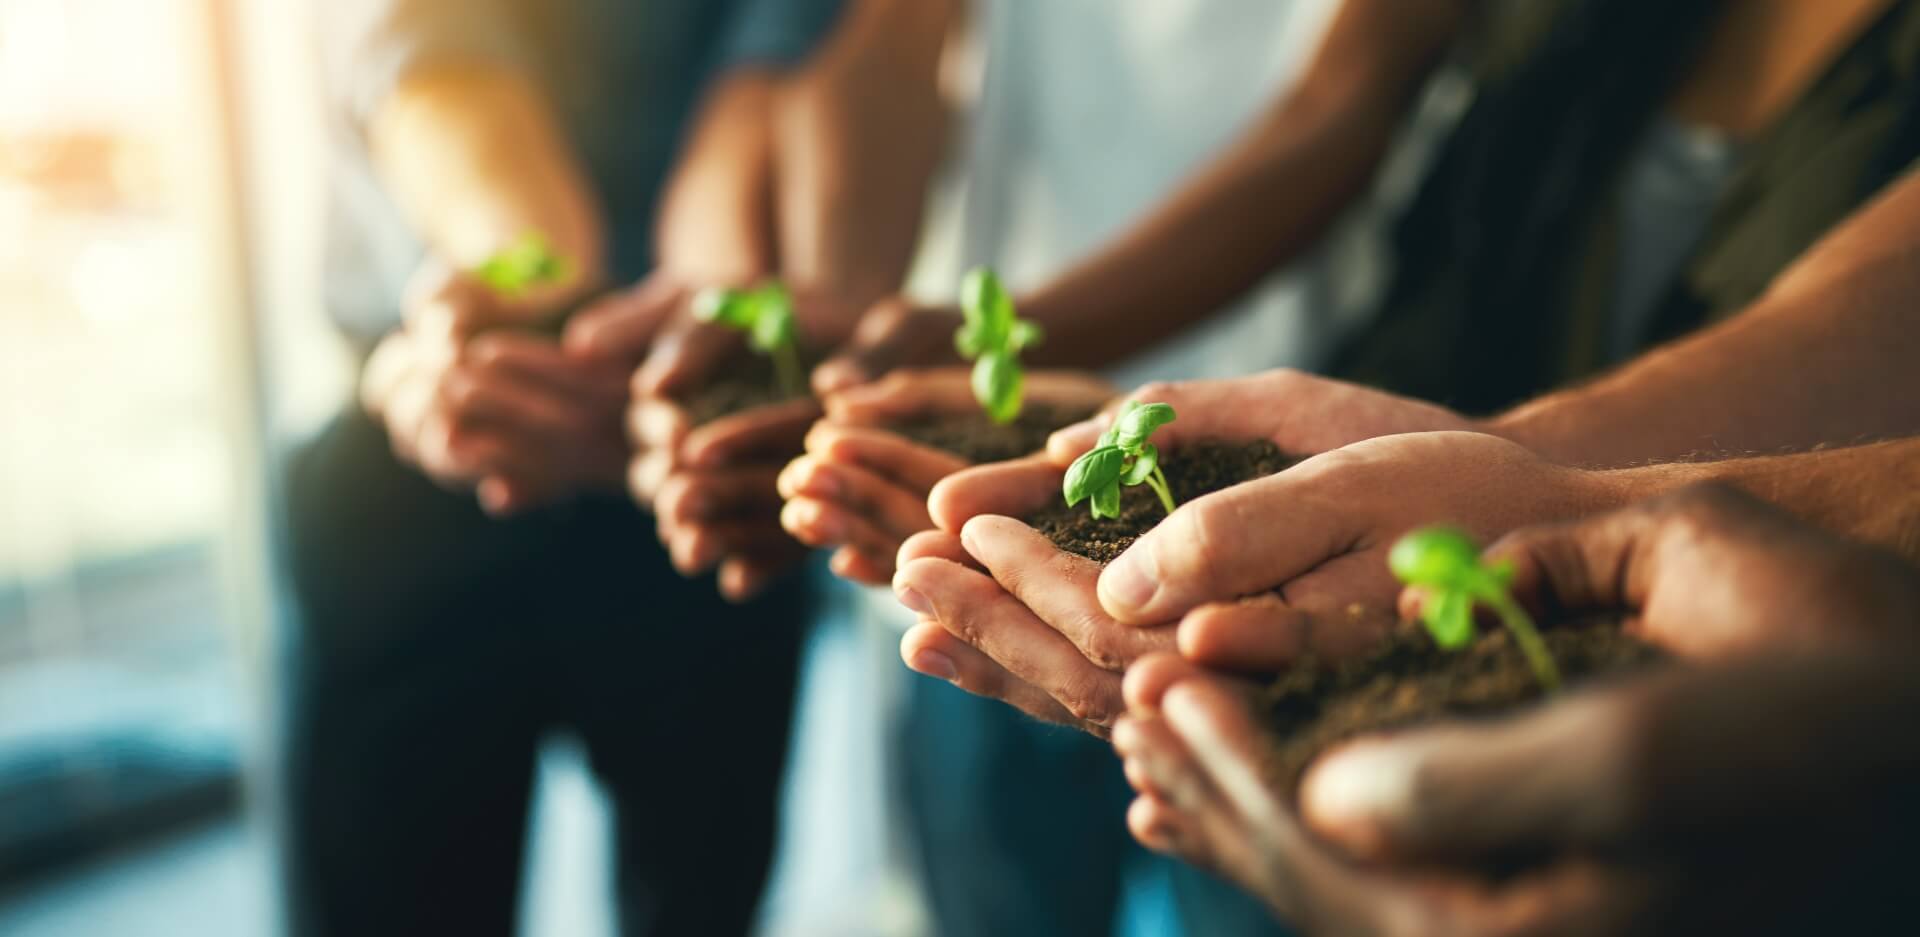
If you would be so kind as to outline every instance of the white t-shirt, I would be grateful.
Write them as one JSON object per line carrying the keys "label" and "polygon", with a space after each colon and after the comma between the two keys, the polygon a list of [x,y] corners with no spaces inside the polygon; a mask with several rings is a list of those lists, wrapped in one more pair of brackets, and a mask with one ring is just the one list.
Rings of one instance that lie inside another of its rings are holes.
{"label": "white t-shirt", "polygon": [[[981,0],[974,19],[981,71],[976,100],[964,118],[955,204],[933,222],[949,256],[927,258],[950,285],[958,271],[982,262],[994,266],[1015,290],[1038,284],[1094,251],[1140,218],[1246,130],[1301,72],[1322,36],[1338,0]],[[1113,370],[1112,377],[1124,386],[1155,378],[1231,376],[1282,365],[1313,366],[1328,349],[1337,323],[1335,311],[1319,299],[1325,285],[1317,253],[1270,279],[1244,300],[1167,345]]]}

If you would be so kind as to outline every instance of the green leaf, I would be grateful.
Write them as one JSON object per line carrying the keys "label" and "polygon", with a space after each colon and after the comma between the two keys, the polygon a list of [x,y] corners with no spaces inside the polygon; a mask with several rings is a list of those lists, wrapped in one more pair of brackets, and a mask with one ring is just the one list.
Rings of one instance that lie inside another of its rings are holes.
{"label": "green leaf", "polygon": [[990,351],[976,361],[971,376],[971,386],[976,399],[995,423],[1005,424],[1017,417],[1021,409],[1023,393],[1023,375],[1018,362],[1012,355]]}
{"label": "green leaf", "polygon": [[794,341],[796,329],[795,321],[790,309],[777,305],[762,303],[750,329],[751,343],[762,352],[771,353],[789,345]]}
{"label": "green leaf", "polygon": [[1145,444],[1138,453],[1132,455],[1132,460],[1122,477],[1123,484],[1131,486],[1145,483],[1158,466],[1158,449],[1151,444]]}
{"label": "green leaf", "polygon": [[1474,634],[1471,598],[1463,592],[1445,591],[1428,595],[1422,610],[1422,620],[1439,647],[1449,650],[1462,648],[1472,641]]}
{"label": "green leaf", "polygon": [[1120,513],[1121,493],[1119,485],[1111,485],[1096,491],[1093,495],[1091,505],[1091,513],[1094,518],[1118,518]]}
{"label": "green leaf", "polygon": [[516,296],[534,287],[563,281],[568,275],[569,265],[566,260],[555,253],[544,235],[537,232],[528,232],[481,263],[472,273],[485,285],[503,295]]}
{"label": "green leaf", "polygon": [[981,352],[1005,349],[1015,318],[1013,305],[996,274],[990,268],[980,267],[969,272],[963,280],[961,301],[963,318],[967,326],[974,331],[973,344]]}
{"label": "green leaf", "polygon": [[1115,444],[1129,451],[1138,450],[1159,427],[1174,421],[1175,415],[1173,408],[1166,403],[1151,403],[1142,405],[1134,404],[1124,411],[1114,424]]}
{"label": "green leaf", "polygon": [[1010,351],[1017,353],[1036,346],[1044,340],[1044,332],[1038,324],[1028,320],[1015,319],[1009,332],[1008,343]]}
{"label": "green leaf", "polygon": [[988,350],[980,343],[979,329],[970,323],[956,330],[954,338],[956,351],[964,360],[974,360]]}
{"label": "green leaf", "polygon": [[1479,551],[1470,537],[1456,529],[1440,525],[1415,530],[1403,536],[1391,549],[1388,559],[1389,567],[1396,577],[1406,584],[1453,590],[1464,588],[1479,570]]}
{"label": "green leaf", "polygon": [[1117,493],[1117,483],[1121,475],[1126,457],[1119,449],[1111,447],[1097,447],[1085,453],[1072,463],[1063,480],[1063,493],[1069,506],[1077,505],[1080,501],[1097,496],[1102,489],[1113,488]]}
{"label": "green leaf", "polygon": [[757,305],[749,291],[733,289],[709,288],[700,291],[692,303],[692,313],[700,321],[718,324],[742,330],[751,329],[757,317]]}

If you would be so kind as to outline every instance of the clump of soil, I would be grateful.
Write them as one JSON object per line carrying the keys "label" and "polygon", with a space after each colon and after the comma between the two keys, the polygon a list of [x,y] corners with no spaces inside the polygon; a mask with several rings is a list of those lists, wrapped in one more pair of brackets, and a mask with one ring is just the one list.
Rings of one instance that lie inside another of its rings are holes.
{"label": "clump of soil", "polygon": [[[1060,549],[1106,564],[1121,554],[1133,542],[1167,516],[1162,504],[1146,485],[1123,488],[1120,517],[1094,519],[1086,502],[1070,509],[1061,498],[1027,518],[1027,523],[1048,537]],[[1268,441],[1246,442],[1202,441],[1162,452],[1160,464],[1178,505],[1240,483],[1280,472],[1299,461]]]}
{"label": "clump of soil", "polygon": [[807,394],[796,394],[779,384],[772,360],[764,355],[743,352],[716,370],[717,377],[705,384],[682,394],[678,399],[693,426],[699,426],[750,409],[799,399]]}
{"label": "clump of soil", "polygon": [[1029,403],[1011,423],[997,425],[982,411],[977,410],[962,414],[933,414],[900,421],[887,427],[889,431],[919,444],[955,455],[973,464],[982,464],[1005,461],[1029,455],[1044,448],[1052,432],[1090,417],[1094,411]]}
{"label": "clump of soil", "polygon": [[[1434,723],[1447,719],[1485,717],[1531,703],[1545,695],[1519,649],[1505,628],[1486,628],[1471,646],[1457,651],[1441,650],[1420,626],[1409,623],[1398,630],[1389,644],[1372,656],[1331,668],[1306,662],[1279,677],[1261,693],[1261,704],[1277,739],[1268,774],[1291,794],[1311,761],[1330,746],[1358,736]],[[1667,661],[1665,652],[1623,632],[1616,620],[1543,630],[1541,635],[1562,673],[1563,685],[1641,670]]]}

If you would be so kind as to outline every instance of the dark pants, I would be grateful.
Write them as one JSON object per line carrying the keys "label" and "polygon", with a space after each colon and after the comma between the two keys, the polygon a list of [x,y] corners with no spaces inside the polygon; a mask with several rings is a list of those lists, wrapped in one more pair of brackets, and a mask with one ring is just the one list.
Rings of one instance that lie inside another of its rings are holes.
{"label": "dark pants", "polygon": [[543,735],[562,729],[578,735],[615,806],[618,910],[625,934],[727,936],[746,932],[767,873],[792,700],[799,632],[810,605],[796,582],[745,608],[725,605],[709,581],[685,581],[672,572],[647,515],[611,497],[501,522],[486,518],[469,497],[445,492],[394,459],[381,429],[357,413],[344,415],[292,460],[285,488],[286,564],[291,586],[283,719],[288,888],[295,935],[505,935],[513,930],[536,748]]}

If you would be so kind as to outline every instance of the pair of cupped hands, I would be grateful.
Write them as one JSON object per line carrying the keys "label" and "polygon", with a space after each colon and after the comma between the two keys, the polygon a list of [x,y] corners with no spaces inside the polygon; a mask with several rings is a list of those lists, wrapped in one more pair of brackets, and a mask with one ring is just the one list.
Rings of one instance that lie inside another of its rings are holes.
{"label": "pair of cupped hands", "polygon": [[[1851,848],[1848,807],[1889,760],[1879,721],[1916,710],[1907,674],[1883,667],[1885,650],[1908,643],[1920,606],[1911,572],[1894,556],[1833,538],[1728,488],[1649,483],[1648,473],[1592,472],[1554,464],[1444,409],[1294,372],[1142,387],[1127,400],[1170,403],[1180,417],[1154,437],[1169,462],[1192,440],[1267,440],[1306,459],[1290,470],[1186,503],[1106,568],[1062,551],[1018,519],[1058,497],[1066,467],[1093,444],[1119,407],[1055,434],[1042,454],[978,468],[884,432],[890,420],[973,407],[963,370],[903,371],[834,396],[780,480],[786,529],[813,546],[832,547],[842,576],[890,585],[919,619],[901,643],[909,667],[1044,719],[1110,738],[1138,795],[1127,820],[1139,841],[1230,877],[1311,933],[1444,934],[1682,932],[1728,923],[1764,931],[1830,882],[1826,855]],[[1406,529],[1444,520],[1496,544],[1488,552],[1515,565],[1515,596],[1545,622],[1610,614],[1691,666],[1582,692],[1506,722],[1432,729],[1355,743],[1320,759],[1294,797],[1265,772],[1270,744],[1250,705],[1257,679],[1306,658],[1341,659],[1372,649],[1423,600],[1392,581],[1385,554]],[[1031,375],[1028,399],[1065,408],[1096,405],[1106,389],[1083,376]],[[1765,882],[1789,882],[1777,903],[1747,893]],[[1487,874],[1517,856],[1530,860],[1523,875]]]}
{"label": "pair of cupped hands", "polygon": [[[691,308],[697,284],[671,273],[656,273],[633,288],[600,295],[590,281],[535,288],[505,297],[468,274],[431,262],[416,274],[403,301],[403,326],[378,344],[362,377],[361,402],[384,426],[397,455],[446,488],[475,494],[484,510],[503,518],[584,495],[625,491],[652,511],[675,568],[688,576],[718,569],[718,586],[730,599],[750,598],[805,553],[805,547],[780,530],[777,476],[823,411],[813,398],[749,410],[694,427],[677,399],[723,373],[747,353],[739,333],[695,320]],[[949,347],[958,312],[891,301],[852,300],[829,290],[795,290],[805,348],[837,350],[811,376],[819,393],[857,384],[895,365]],[[578,309],[555,327],[559,311]]]}

